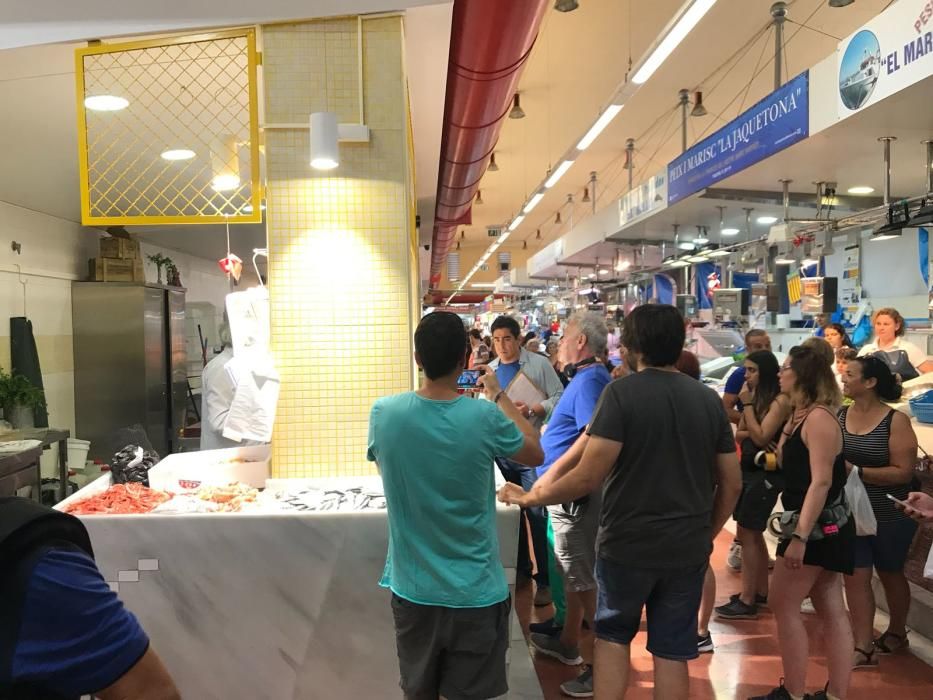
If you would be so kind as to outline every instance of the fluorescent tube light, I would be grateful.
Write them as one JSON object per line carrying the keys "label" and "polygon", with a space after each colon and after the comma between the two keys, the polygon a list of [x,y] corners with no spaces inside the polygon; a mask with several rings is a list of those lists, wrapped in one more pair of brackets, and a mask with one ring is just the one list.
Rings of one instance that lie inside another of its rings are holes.
{"label": "fluorescent tube light", "polygon": [[577,149],[582,151],[589,147],[599,135],[618,114],[622,109],[624,105],[617,105],[613,104],[608,106],[598,118],[581,140],[577,143]]}
{"label": "fluorescent tube light", "polygon": [[694,0],[690,7],[683,13],[674,25],[640,67],[632,78],[633,82],[637,84],[645,83],[663,63],[710,9],[715,4],[716,0]]}
{"label": "fluorescent tube light", "polygon": [[544,198],[544,193],[540,192],[532,196],[531,198],[522,210],[524,214],[529,214],[540,202]]}
{"label": "fluorescent tube light", "polygon": [[567,171],[573,165],[574,161],[570,160],[565,160],[555,169],[545,183],[545,188],[549,189],[553,187]]}
{"label": "fluorescent tube light", "polygon": [[512,222],[508,228],[510,232],[515,230],[524,221],[525,217],[524,215],[518,215]]}

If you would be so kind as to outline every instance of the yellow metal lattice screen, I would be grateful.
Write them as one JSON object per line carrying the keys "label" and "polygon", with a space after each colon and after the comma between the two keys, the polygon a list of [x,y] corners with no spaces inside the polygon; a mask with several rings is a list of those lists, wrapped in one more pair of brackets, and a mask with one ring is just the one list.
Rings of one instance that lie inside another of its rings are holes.
{"label": "yellow metal lattice screen", "polygon": [[235,222],[261,222],[261,198],[255,38],[254,30],[241,30],[200,36],[93,46],[76,51],[77,104],[83,224],[110,225]]}

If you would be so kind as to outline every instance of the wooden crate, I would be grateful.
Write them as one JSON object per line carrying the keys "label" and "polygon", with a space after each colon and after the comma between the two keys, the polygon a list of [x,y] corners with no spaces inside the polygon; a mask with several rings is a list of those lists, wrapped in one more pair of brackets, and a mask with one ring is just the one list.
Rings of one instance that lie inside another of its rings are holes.
{"label": "wooden crate", "polygon": [[132,260],[141,258],[140,251],[140,247],[138,241],[126,238],[111,237],[100,239],[100,258]]}
{"label": "wooden crate", "polygon": [[114,282],[136,282],[141,283],[145,282],[145,274],[143,261],[139,259],[117,259],[100,257],[102,258],[90,258],[89,263],[89,276],[91,281]]}

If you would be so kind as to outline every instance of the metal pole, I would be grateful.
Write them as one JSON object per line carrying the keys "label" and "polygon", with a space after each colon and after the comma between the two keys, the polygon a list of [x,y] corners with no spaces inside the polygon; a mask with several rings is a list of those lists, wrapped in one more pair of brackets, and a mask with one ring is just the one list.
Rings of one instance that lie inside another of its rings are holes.
{"label": "metal pole", "polygon": [[592,192],[592,214],[596,214],[597,198],[597,193],[596,189],[597,185],[597,175],[596,171],[590,171],[590,181]]}
{"label": "metal pole", "polygon": [[774,74],[774,90],[780,88],[782,84],[783,40],[783,33],[785,18],[786,20],[787,7],[785,2],[776,2],[771,7],[770,12],[772,17],[775,30],[775,51]]}
{"label": "metal pole", "polygon": [[789,184],[793,181],[789,179],[781,179],[783,200],[783,214],[784,222],[786,223],[789,217],[790,196],[789,195]]}
{"label": "metal pole", "polygon": [[890,205],[891,169],[891,142],[895,141],[897,137],[888,136],[878,138],[878,140],[883,143],[884,151],[884,175],[883,203],[886,207]]}
{"label": "metal pole", "polygon": [[751,212],[755,209],[751,208],[743,208],[746,214],[746,232],[747,230],[748,241],[752,241],[752,235],[750,222]]}
{"label": "metal pole", "polygon": [[635,140],[629,137],[626,142],[627,161],[628,173],[628,191],[633,190],[633,176],[634,164],[633,157]]}
{"label": "metal pole", "polygon": [[682,115],[682,152],[687,151],[687,121],[688,115],[687,110],[689,103],[689,92],[685,89],[681,89],[679,92],[679,97]]}
{"label": "metal pole", "polygon": [[927,193],[933,193],[933,140],[924,140],[922,143],[926,145],[926,162],[925,179],[927,183]]}

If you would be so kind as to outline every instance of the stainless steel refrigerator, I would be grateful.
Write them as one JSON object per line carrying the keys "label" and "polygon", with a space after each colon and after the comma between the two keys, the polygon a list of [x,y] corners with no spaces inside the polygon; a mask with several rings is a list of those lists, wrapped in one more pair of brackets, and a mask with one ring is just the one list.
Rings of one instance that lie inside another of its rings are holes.
{"label": "stainless steel refrigerator", "polygon": [[121,445],[114,447],[114,437],[118,430],[137,424],[143,427],[153,448],[162,456],[176,451],[185,413],[187,389],[185,328],[185,292],[176,288],[131,283],[75,282],[72,289],[76,432],[78,437],[91,441],[90,457],[108,460]]}

